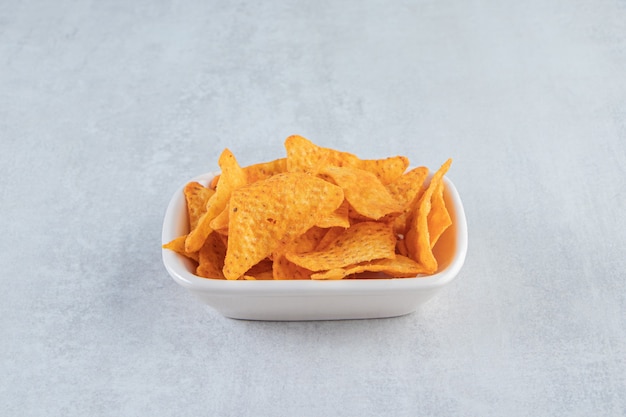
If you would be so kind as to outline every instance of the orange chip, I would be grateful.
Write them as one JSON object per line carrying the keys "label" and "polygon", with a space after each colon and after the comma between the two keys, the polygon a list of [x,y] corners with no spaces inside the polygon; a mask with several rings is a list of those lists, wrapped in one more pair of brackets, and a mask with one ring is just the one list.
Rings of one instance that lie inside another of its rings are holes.
{"label": "orange chip", "polygon": [[419,202],[410,216],[406,237],[407,249],[410,257],[424,267],[428,274],[436,272],[438,265],[437,261],[432,251],[428,221],[428,217],[432,207],[433,199],[433,195],[438,188],[451,164],[452,160],[448,159],[433,176],[426,190],[422,195]]}
{"label": "orange chip", "polygon": [[184,188],[184,193],[187,205],[188,218],[190,230],[193,230],[196,226],[200,217],[206,212],[206,206],[208,199],[216,192],[208,188],[197,182],[193,181],[188,183]]}
{"label": "orange chip", "polygon": [[375,259],[388,258],[395,258],[395,237],[390,226],[383,223],[373,222],[362,222],[354,225],[347,229],[337,238],[329,244],[324,250],[300,254],[294,253],[286,253],[287,259],[296,264],[312,271],[321,271],[344,267],[348,265]]}
{"label": "orange chip", "polygon": [[272,260],[267,258],[262,260],[258,263],[250,268],[244,275],[255,277],[255,279],[260,280],[269,279],[273,279],[272,272],[272,268],[273,264]]}
{"label": "orange chip", "polygon": [[348,167],[325,166],[319,174],[330,177],[334,183],[341,187],[344,191],[345,197],[352,208],[359,214],[367,218],[377,220],[387,215],[394,214],[400,214],[403,210],[403,206],[395,200],[391,194],[387,189],[373,173],[356,168]]}
{"label": "orange chip", "polygon": [[328,216],[340,206],[344,198],[341,188],[319,178],[303,173],[281,173],[238,189],[233,192],[230,201],[230,212],[228,248],[223,272],[227,279],[236,279],[243,275],[250,267],[268,256],[277,249],[287,244],[316,224],[319,220]]}
{"label": "orange chip", "polygon": [[303,234],[297,237],[286,245],[280,248],[280,251],[285,252],[301,253],[308,252],[315,250],[320,242],[327,233],[327,229],[315,226],[313,226]]}
{"label": "orange chip", "polygon": [[[347,267],[343,268],[337,268],[326,271],[320,272],[312,273],[310,278],[313,280],[338,280],[346,278],[350,273],[349,271],[351,267]],[[363,271],[358,271],[361,272]]]}
{"label": "orange chip", "polygon": [[419,167],[406,172],[410,160],[403,156],[364,160],[351,153],[318,146],[302,136],[294,135],[285,140],[286,157],[241,167],[230,150],[224,149],[219,158],[220,174],[215,176],[207,187],[193,180],[184,186],[189,232],[161,246],[197,261],[196,274],[205,277],[234,280],[295,279],[338,279],[360,277],[359,273],[370,272],[382,277],[405,277],[434,273],[438,267],[435,256],[445,245],[435,245],[453,222],[445,204],[443,178],[452,163],[449,159],[427,182],[428,168]]}
{"label": "orange chip", "polygon": [[189,253],[185,251],[185,245],[186,235],[178,237],[167,243],[161,246],[165,249],[168,249],[191,259],[197,262],[198,260],[198,253],[196,252]]}
{"label": "orange chip", "polygon": [[450,215],[446,207],[443,194],[444,188],[444,183],[439,181],[438,187],[433,191],[431,209],[428,215],[428,228],[429,232],[431,249],[435,246],[439,238],[447,228],[451,226],[452,222]]}
{"label": "orange chip", "polygon": [[304,137],[298,135],[294,135],[287,138],[285,142],[285,146],[287,153],[287,162],[286,164],[288,172],[303,172],[316,174],[321,164],[336,166],[354,166],[358,164],[359,159],[353,154],[319,146],[314,144]]}
{"label": "orange chip", "polygon": [[387,184],[393,181],[402,175],[408,166],[409,160],[404,156],[396,156],[383,159],[368,160],[364,160],[351,153],[323,147],[317,145],[302,136],[294,135],[287,138],[285,142],[285,147],[287,151],[287,171],[292,172],[304,172],[317,174],[319,170],[326,166],[335,166],[342,167],[347,166],[362,169],[372,173],[377,176],[383,184]]}
{"label": "orange chip", "polygon": [[[223,233],[218,233],[225,247],[227,247],[228,243],[228,235]],[[226,230],[227,232],[227,229]]]}
{"label": "orange chip", "polygon": [[210,223],[210,228],[215,231],[222,234],[227,234],[228,230],[229,214],[229,204],[227,204],[223,211],[215,217]]}
{"label": "orange chip", "polygon": [[319,227],[313,227],[306,232],[292,241],[292,242],[278,249],[273,255],[273,271],[274,279],[278,280],[293,279],[310,279],[311,271],[294,264],[285,257],[285,252],[301,253],[315,250],[317,246],[326,233],[326,230]]}
{"label": "orange chip", "polygon": [[346,228],[350,226],[349,211],[349,206],[348,202],[344,200],[341,206],[335,211],[328,216],[320,220],[316,225],[321,228],[326,228],[337,227]]}
{"label": "orange chip", "polygon": [[199,252],[198,266],[196,270],[196,274],[202,277],[208,278],[225,279],[222,270],[226,249],[219,235],[215,233],[211,233],[206,240]]}
{"label": "orange chip", "polygon": [[273,273],[270,269],[270,271],[264,271],[259,273],[255,275],[251,275],[247,274],[243,276],[243,280],[274,280]]}
{"label": "orange chip", "polygon": [[394,229],[398,234],[406,234],[406,226],[407,216],[410,211],[413,204],[417,204],[418,198],[425,189],[424,183],[429,171],[427,167],[417,167],[407,172],[391,183],[387,185],[387,188],[395,200],[404,205],[404,212],[394,219]]}
{"label": "orange chip", "polygon": [[311,274],[311,279],[342,279],[354,274],[365,272],[381,272],[391,277],[402,278],[413,277],[425,273],[425,269],[419,264],[410,258],[400,255],[396,255],[395,259],[379,259],[350,266],[343,268],[332,269],[324,272]]}
{"label": "orange chip", "polygon": [[286,172],[287,170],[287,158],[282,158],[271,161],[252,165],[242,168],[246,174],[248,184],[264,179],[268,178],[279,173]]}
{"label": "orange chip", "polygon": [[342,234],[343,234],[346,228],[337,226],[338,227],[332,227],[327,230],[315,249],[315,251],[321,251],[328,247],[328,246]]}
{"label": "orange chip", "polygon": [[363,270],[373,272],[380,271],[387,275],[398,278],[402,278],[415,277],[421,274],[426,274],[428,273],[424,267],[418,263],[406,256],[400,255],[396,255],[396,259],[390,260],[385,259],[381,260],[373,261],[371,265]]}
{"label": "orange chip", "polygon": [[409,164],[409,160],[404,156],[395,156],[383,159],[367,160],[360,160],[355,167],[368,171],[376,175],[383,184],[389,184],[395,181],[400,177],[401,177],[406,170]]}
{"label": "orange chip", "polygon": [[287,280],[306,279],[310,279],[311,271],[299,266],[294,264],[287,259],[284,253],[277,253],[274,258],[273,267],[273,279],[278,280]]}
{"label": "orange chip", "polygon": [[201,216],[195,229],[191,230],[188,236],[185,244],[187,252],[193,252],[199,250],[212,230],[210,224],[213,219],[224,210],[230,198],[232,192],[236,189],[246,184],[246,176],[244,172],[237,162],[234,156],[230,150],[225,149],[220,156],[218,163],[222,171],[215,194],[207,201],[207,211]]}
{"label": "orange chip", "polygon": [[420,193],[424,189],[423,184],[429,172],[428,167],[417,167],[405,173],[395,180],[387,185],[387,188],[393,198],[405,206],[409,205]]}

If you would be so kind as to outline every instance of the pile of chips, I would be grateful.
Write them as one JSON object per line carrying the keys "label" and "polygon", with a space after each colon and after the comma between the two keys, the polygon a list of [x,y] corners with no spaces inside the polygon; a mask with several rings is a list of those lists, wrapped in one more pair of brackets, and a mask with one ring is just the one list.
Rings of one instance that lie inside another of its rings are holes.
{"label": "pile of chips", "polygon": [[286,157],[241,168],[231,150],[225,149],[219,157],[220,174],[206,186],[192,181],[184,187],[190,232],[162,245],[196,262],[196,275],[207,278],[235,280],[294,279],[336,279],[353,278],[364,271],[392,278],[412,277],[436,273],[438,266],[433,249],[442,233],[453,223],[445,204],[443,178],[452,161],[448,159],[429,179],[429,168],[419,167],[407,171],[410,162],[404,155],[374,160],[363,160],[353,154],[319,146],[300,136],[293,135],[285,140]]}

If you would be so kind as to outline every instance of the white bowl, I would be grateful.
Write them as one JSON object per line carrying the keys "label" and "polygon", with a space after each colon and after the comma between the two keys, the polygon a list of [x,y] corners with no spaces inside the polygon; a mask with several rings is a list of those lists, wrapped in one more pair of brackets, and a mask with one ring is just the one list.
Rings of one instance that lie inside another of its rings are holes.
{"label": "white bowl", "polygon": [[[434,251],[439,263],[439,269],[434,275],[411,278],[372,278],[337,280],[261,280],[257,281],[239,280],[233,281],[203,278],[195,275],[193,262],[170,250],[163,249],[162,254],[164,265],[172,278],[202,302],[207,304],[225,316],[238,319],[287,321],[304,320],[326,320],[380,318],[405,315],[415,311],[435,294],[455,279],[465,260],[468,243],[467,226],[463,206],[455,186],[448,178],[444,176],[445,188],[444,196],[453,221],[452,225],[440,238]],[[162,232],[162,242],[166,243],[188,232],[183,184],[174,194],[166,211]],[[191,179],[207,185],[215,174],[208,173]]]}

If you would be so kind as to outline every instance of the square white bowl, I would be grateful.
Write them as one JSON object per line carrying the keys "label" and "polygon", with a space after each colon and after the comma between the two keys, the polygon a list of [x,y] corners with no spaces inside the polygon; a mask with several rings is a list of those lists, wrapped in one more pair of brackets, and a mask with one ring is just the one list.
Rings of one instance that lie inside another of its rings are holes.
{"label": "square white bowl", "polygon": [[[198,299],[227,317],[238,319],[283,321],[356,319],[379,318],[399,316],[414,312],[435,294],[455,279],[463,264],[467,253],[468,235],[466,219],[461,200],[455,187],[448,178],[444,177],[445,188],[444,197],[452,219],[452,226],[445,231],[434,249],[440,269],[433,275],[410,278],[376,278],[376,274],[369,275],[361,274],[365,278],[338,280],[263,280],[258,281],[207,279],[195,275],[193,262],[170,250],[162,249],[163,263],[171,277]],[[166,243],[188,232],[186,205],[183,190],[185,183],[174,194],[167,208],[162,229],[162,242]],[[216,174],[208,173],[189,180],[207,185]]]}

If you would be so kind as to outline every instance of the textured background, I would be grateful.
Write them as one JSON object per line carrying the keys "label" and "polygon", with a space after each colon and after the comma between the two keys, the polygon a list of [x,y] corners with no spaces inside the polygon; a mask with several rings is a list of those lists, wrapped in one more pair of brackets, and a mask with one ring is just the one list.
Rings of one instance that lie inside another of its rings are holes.
{"label": "textured background", "polygon": [[[626,3],[622,0],[534,0],[523,2],[440,0],[402,1],[270,1],[0,1],[0,355],[0,414],[7,416],[95,415],[354,416],[465,415],[469,416],[626,415]],[[190,177],[216,169],[217,154],[227,145],[243,165],[283,155],[283,140],[292,133],[368,158],[405,154],[416,164],[436,167],[450,156],[455,159],[449,175],[463,197],[470,231],[470,249],[459,279],[416,314],[385,320],[282,323],[231,321],[198,303],[170,279],[161,263],[160,239],[162,216],[173,191]]]}

